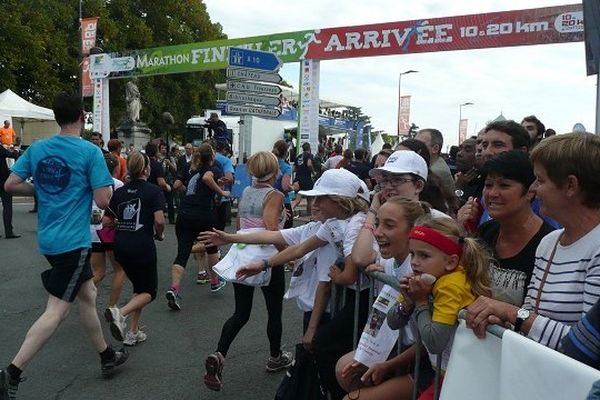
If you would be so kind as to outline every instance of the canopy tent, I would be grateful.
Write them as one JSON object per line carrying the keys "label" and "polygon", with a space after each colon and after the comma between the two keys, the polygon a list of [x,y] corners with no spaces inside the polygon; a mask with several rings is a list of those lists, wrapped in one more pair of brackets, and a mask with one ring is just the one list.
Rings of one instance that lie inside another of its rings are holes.
{"label": "canopy tent", "polygon": [[22,98],[9,89],[0,94],[0,122],[8,119],[12,121],[13,128],[21,138],[23,144],[29,144],[35,139],[49,136],[54,133],[58,132],[58,126],[54,120],[54,114],[52,110],[31,103]]}

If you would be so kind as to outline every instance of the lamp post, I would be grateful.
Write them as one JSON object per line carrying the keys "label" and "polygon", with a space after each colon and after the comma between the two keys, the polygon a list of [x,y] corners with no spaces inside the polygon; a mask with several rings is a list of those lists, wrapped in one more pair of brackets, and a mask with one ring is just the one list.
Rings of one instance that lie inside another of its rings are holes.
{"label": "lamp post", "polygon": [[402,75],[403,75],[420,72],[416,70],[407,70],[407,71],[399,73],[398,80],[398,99],[397,120],[397,132],[398,142],[400,142],[400,124],[401,102],[401,79]]}
{"label": "lamp post", "polygon": [[458,133],[458,143],[460,146],[460,126],[462,119],[462,108],[465,106],[475,105],[471,102],[466,102],[459,105],[459,123],[458,128],[459,126]]}

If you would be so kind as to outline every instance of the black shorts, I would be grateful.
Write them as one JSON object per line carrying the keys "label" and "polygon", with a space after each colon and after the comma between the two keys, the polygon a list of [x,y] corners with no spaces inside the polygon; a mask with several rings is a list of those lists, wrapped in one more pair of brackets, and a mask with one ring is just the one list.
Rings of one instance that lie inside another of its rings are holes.
{"label": "black shorts", "polygon": [[112,251],[113,249],[113,243],[93,242],[92,243],[92,253],[104,253],[108,251]]}
{"label": "black shorts", "polygon": [[42,282],[46,290],[52,295],[62,300],[69,302],[73,302],[77,296],[82,284],[93,277],[93,275],[90,264],[90,257],[91,253],[89,248],[83,248],[55,255],[44,255],[52,267],[41,274]]}
{"label": "black shorts", "polygon": [[215,228],[219,230],[224,230],[226,225],[227,225],[228,215],[231,211],[231,201],[227,201],[219,204],[215,207],[216,215]]}
{"label": "black shorts", "polygon": [[297,180],[299,187],[299,189],[303,191],[310,190],[312,190],[314,185],[312,179],[302,178]]}
{"label": "black shorts", "polygon": [[157,260],[156,253],[145,255],[142,257],[133,257],[130,255],[124,255],[117,251],[115,253],[115,258],[121,265],[128,278],[131,282],[133,287],[133,293],[137,294],[146,293],[150,294],[153,301],[156,298],[157,288]]}

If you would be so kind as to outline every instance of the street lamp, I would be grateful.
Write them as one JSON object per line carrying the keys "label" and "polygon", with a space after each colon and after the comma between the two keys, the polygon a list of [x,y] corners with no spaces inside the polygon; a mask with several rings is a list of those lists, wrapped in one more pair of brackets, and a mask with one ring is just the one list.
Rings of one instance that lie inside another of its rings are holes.
{"label": "street lamp", "polygon": [[458,139],[458,143],[460,146],[460,126],[462,119],[462,108],[465,106],[475,105],[471,102],[466,102],[459,105],[459,120]]}
{"label": "street lamp", "polygon": [[398,99],[397,120],[397,129],[398,143],[400,140],[400,124],[401,102],[401,76],[407,74],[420,72],[416,70],[407,70],[407,71],[399,73],[398,80]]}

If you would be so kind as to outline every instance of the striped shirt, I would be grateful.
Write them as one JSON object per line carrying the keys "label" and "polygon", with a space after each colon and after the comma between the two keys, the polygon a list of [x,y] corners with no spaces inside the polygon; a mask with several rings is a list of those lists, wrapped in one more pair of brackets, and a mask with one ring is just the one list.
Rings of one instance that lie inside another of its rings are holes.
{"label": "striped shirt", "polygon": [[[584,236],[572,244],[563,247],[559,242],[541,293],[538,314],[529,332],[528,337],[550,348],[558,349],[561,339],[568,334],[571,326],[579,321],[600,297],[600,224]],[[534,310],[542,278],[553,249],[563,230],[561,229],[550,233],[541,240],[536,252],[534,271],[523,307],[529,310]]]}

